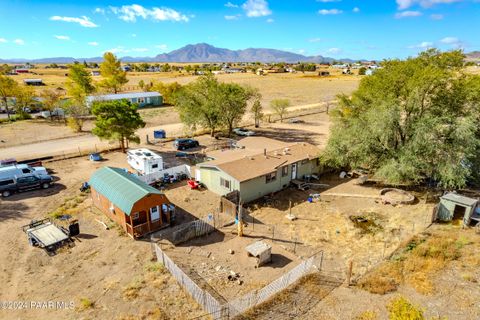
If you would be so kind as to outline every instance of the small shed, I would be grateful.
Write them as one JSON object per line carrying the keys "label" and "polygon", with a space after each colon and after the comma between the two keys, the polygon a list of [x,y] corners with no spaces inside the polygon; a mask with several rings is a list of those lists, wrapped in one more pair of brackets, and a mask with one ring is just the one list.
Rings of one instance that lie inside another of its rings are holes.
{"label": "small shed", "polygon": [[451,221],[455,219],[462,219],[465,226],[466,225],[470,225],[473,219],[475,221],[480,221],[480,213],[476,211],[479,201],[480,200],[471,198],[454,193],[447,193],[441,197],[437,212],[437,219],[441,221]]}
{"label": "small shed", "polygon": [[253,243],[246,247],[246,249],[248,256],[252,256],[256,258],[257,260],[257,265],[255,266],[259,267],[270,262],[271,262],[271,251],[272,247],[263,241],[258,241]]}
{"label": "small shed", "polygon": [[117,222],[126,233],[134,238],[138,238],[166,227],[170,226],[172,220],[173,220],[175,208],[163,193],[143,182],[123,169],[110,167],[103,167],[95,172],[92,176],[89,182],[91,186],[91,195],[94,205],[113,221]]}

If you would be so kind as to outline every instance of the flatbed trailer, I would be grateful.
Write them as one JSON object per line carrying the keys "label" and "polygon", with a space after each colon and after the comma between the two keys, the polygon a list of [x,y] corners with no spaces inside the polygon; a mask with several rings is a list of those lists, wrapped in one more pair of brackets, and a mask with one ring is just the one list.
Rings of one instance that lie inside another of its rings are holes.
{"label": "flatbed trailer", "polygon": [[78,220],[71,221],[68,229],[53,223],[49,218],[40,220],[34,220],[29,224],[22,227],[22,229],[27,235],[30,245],[37,246],[46,250],[49,255],[55,255],[55,250],[66,243],[71,242],[71,237],[79,234]]}

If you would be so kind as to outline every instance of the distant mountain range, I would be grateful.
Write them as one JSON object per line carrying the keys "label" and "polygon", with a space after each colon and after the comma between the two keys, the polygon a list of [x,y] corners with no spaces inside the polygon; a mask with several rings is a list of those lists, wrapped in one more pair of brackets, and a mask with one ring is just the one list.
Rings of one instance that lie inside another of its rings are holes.
{"label": "distant mountain range", "polygon": [[473,51],[473,52],[466,54],[466,60],[469,61],[479,61],[480,59],[480,51]]}
{"label": "distant mountain range", "polygon": [[[330,63],[334,61],[340,61],[348,63],[358,61],[346,58],[336,59],[319,55],[317,56],[308,56],[281,50],[261,48],[251,48],[240,50],[233,50],[222,48],[218,48],[205,43],[201,43],[193,45],[188,45],[176,50],[166,53],[160,54],[154,57],[134,57],[126,56],[120,58],[124,62],[156,62],[163,63],[165,62],[192,63],[238,62],[256,62],[271,63],[280,62],[293,63],[300,62],[323,63]],[[64,64],[71,63],[74,61],[99,62],[103,61],[102,57],[84,58],[62,57],[51,57],[53,58],[31,59],[0,59],[0,63],[24,63],[28,62],[33,63],[47,64],[51,63]],[[480,60],[480,51],[476,51],[466,54],[468,61],[476,60]]]}
{"label": "distant mountain range", "polygon": [[[219,62],[261,62],[265,63],[272,62],[284,62],[289,63],[304,62],[327,63],[334,61],[352,62],[355,60],[347,59],[337,59],[320,56],[306,56],[286,51],[273,49],[257,48],[250,48],[242,50],[233,50],[215,47],[205,43],[199,43],[201,44],[189,45],[167,53],[160,54],[154,57],[131,57],[127,56],[120,59],[124,62],[164,62],[195,63],[206,62],[210,63]],[[53,58],[31,59],[0,59],[0,63],[39,63],[43,64],[54,63],[66,64],[75,61],[98,62],[102,62],[102,57],[84,58],[62,57],[51,57]]]}

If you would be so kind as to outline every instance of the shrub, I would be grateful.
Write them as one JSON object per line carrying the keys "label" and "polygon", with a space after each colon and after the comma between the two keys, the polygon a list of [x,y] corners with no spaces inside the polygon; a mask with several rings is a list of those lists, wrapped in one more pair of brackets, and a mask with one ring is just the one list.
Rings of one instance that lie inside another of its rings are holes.
{"label": "shrub", "polygon": [[94,302],[90,300],[89,299],[84,297],[80,299],[81,307],[81,309],[86,310],[84,309],[89,309],[94,307]]}
{"label": "shrub", "polygon": [[392,300],[387,307],[389,314],[389,320],[425,320],[422,310],[416,306],[411,304],[406,298],[402,297],[397,298]]}

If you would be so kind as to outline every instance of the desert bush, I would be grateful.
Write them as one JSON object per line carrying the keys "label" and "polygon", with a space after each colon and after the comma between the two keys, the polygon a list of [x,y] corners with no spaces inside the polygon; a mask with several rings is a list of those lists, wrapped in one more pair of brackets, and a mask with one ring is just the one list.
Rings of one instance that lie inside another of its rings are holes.
{"label": "desert bush", "polygon": [[389,314],[389,320],[425,320],[422,310],[416,306],[410,303],[405,297],[399,297],[392,300],[387,307]]}
{"label": "desert bush", "polygon": [[94,307],[94,302],[87,298],[84,297],[80,299],[81,308],[82,310],[89,309]]}
{"label": "desert bush", "polygon": [[364,312],[363,312],[354,319],[357,320],[374,320],[378,319],[378,316],[376,312],[372,311],[366,311]]}

